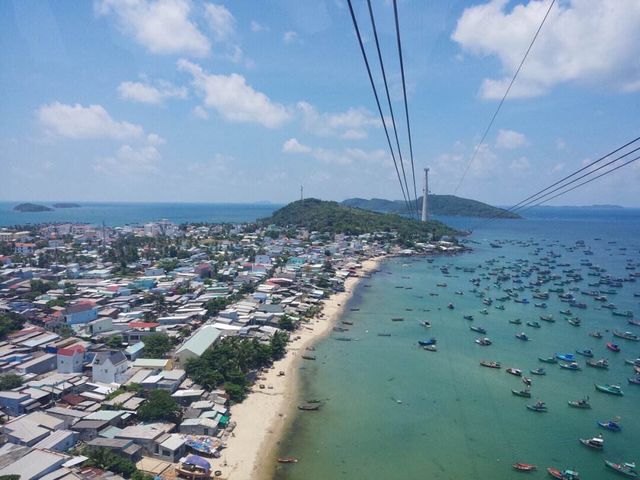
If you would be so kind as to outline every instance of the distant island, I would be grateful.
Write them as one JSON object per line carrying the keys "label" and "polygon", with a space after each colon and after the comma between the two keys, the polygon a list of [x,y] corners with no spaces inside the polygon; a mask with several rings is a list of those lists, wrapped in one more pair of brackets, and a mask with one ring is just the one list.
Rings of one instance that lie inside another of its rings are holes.
{"label": "distant island", "polygon": [[[451,195],[436,195],[430,194],[428,198],[428,204],[429,214],[447,216],[458,216],[488,218],[493,216],[508,219],[518,219],[523,218],[519,215],[508,211],[504,209],[492,206],[475,200],[463,198]],[[343,205],[378,212],[387,213],[406,214],[407,209],[404,200],[399,200],[373,199],[351,198],[342,202]],[[420,209],[422,204],[422,197],[418,197],[418,202]]]}
{"label": "distant island", "polygon": [[32,212],[40,212],[53,211],[53,209],[44,205],[35,204],[31,203],[21,203],[23,204],[16,205],[13,210],[16,211],[25,213],[27,212],[31,213]]}
{"label": "distant island", "polygon": [[605,204],[595,204],[591,205],[579,205],[575,206],[567,205],[558,206],[544,205],[537,207],[538,208],[550,209],[565,208],[570,208],[593,209],[624,209],[624,207],[619,205]]}
{"label": "distant island", "polygon": [[64,208],[78,208],[82,206],[76,203],[63,202],[61,203],[54,203],[52,206],[55,208],[61,209]]}
{"label": "distant island", "polygon": [[448,235],[455,235],[461,233],[438,221],[421,222],[394,214],[375,212],[343,205],[333,201],[326,201],[310,198],[293,202],[275,211],[272,216],[258,221],[263,225],[275,225],[279,227],[295,227],[324,233],[356,235],[384,231],[396,231],[402,238],[414,240],[421,240],[431,235],[436,238]]}

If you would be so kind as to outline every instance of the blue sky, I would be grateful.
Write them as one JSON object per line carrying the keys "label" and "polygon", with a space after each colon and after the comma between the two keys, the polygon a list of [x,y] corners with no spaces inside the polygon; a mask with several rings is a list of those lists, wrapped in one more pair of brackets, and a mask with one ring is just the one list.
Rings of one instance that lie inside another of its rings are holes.
{"label": "blue sky", "polygon": [[[98,0],[94,2],[9,0],[0,3],[0,173],[0,200],[161,201],[192,202],[289,201],[298,198],[301,183],[307,196],[339,200],[351,197],[400,198],[400,192],[345,0],[216,2],[189,0]],[[500,205],[514,203],[638,135],[640,123],[640,4],[637,0],[558,0],[509,97],[457,194]],[[452,194],[494,109],[548,6],[548,1],[399,1],[417,174],[430,166],[431,193]],[[623,170],[557,200],[556,204],[613,203],[640,207],[640,161]],[[405,157],[408,158],[391,1],[373,1]],[[353,1],[372,63],[378,73],[365,1]]]}

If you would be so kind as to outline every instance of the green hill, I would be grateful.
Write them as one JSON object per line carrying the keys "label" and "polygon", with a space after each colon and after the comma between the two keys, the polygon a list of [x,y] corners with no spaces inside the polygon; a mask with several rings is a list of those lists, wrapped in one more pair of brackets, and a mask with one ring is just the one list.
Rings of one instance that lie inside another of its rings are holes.
{"label": "green hill", "polygon": [[455,235],[459,232],[438,221],[420,222],[394,214],[374,212],[357,208],[348,207],[332,201],[324,201],[310,198],[291,203],[274,212],[272,216],[261,220],[262,225],[274,224],[281,227],[291,227],[304,228],[310,231],[315,231],[331,233],[341,233],[353,235],[383,231],[396,231],[403,239],[424,240],[430,233],[436,238],[446,235]]}
{"label": "green hill", "polygon": [[[516,219],[521,217],[516,214],[475,200],[458,197],[451,195],[434,195],[432,194],[428,196],[429,202],[429,213],[435,215],[477,217],[486,218],[499,215],[502,218]],[[368,199],[352,198],[342,202],[343,205],[353,207],[379,212],[405,214],[406,212],[406,206],[403,200]],[[422,204],[422,197],[418,198],[420,209]]]}

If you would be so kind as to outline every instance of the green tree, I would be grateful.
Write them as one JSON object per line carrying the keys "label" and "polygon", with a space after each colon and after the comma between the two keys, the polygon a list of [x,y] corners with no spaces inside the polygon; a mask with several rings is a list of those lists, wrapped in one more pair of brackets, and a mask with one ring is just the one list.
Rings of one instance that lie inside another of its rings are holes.
{"label": "green tree", "polygon": [[281,316],[279,320],[278,321],[278,327],[285,330],[289,331],[293,331],[294,330],[296,325],[292,318],[288,315],[284,314],[286,315]]}
{"label": "green tree", "polygon": [[18,387],[22,385],[23,381],[22,377],[18,375],[10,373],[0,375],[0,390],[10,390]]}
{"label": "green tree", "polygon": [[143,338],[144,348],[144,354],[145,358],[162,358],[172,349],[172,342],[168,335],[163,333],[151,333]]}
{"label": "green tree", "polygon": [[110,337],[106,340],[105,344],[110,348],[115,350],[116,349],[121,349],[123,346],[123,337],[119,335],[115,335],[115,336]]}
{"label": "green tree", "polygon": [[6,339],[7,335],[17,330],[19,330],[23,327],[24,321],[23,317],[13,312],[9,312],[5,314],[0,314],[0,340]]}
{"label": "green tree", "polygon": [[272,337],[270,341],[271,350],[272,354],[272,358],[277,360],[283,357],[286,353],[286,348],[289,338],[288,334],[284,332],[280,331],[275,333]]}
{"label": "green tree", "polygon": [[147,421],[162,420],[172,422],[179,422],[181,417],[181,409],[179,405],[171,396],[169,392],[162,390],[152,390],[147,400],[144,401],[137,412],[138,418],[143,421]]}
{"label": "green tree", "polygon": [[82,454],[88,458],[87,463],[90,466],[110,471],[117,474],[120,474],[129,479],[137,470],[134,462],[108,449],[96,448],[85,448],[82,453]]}

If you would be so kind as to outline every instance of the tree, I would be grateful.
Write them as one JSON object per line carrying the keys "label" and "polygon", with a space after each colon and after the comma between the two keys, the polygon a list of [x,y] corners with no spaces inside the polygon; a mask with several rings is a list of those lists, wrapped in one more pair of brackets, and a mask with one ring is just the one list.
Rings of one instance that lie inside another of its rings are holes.
{"label": "tree", "polygon": [[0,375],[0,390],[10,390],[18,387],[22,385],[23,381],[22,377],[16,374],[8,373],[9,374]]}
{"label": "tree", "polygon": [[121,349],[123,346],[123,337],[119,335],[116,335],[111,337],[107,339],[105,343],[109,348],[114,349]]}
{"label": "tree", "polygon": [[24,323],[24,319],[19,315],[13,312],[9,312],[5,314],[0,314],[0,340],[4,340],[8,334],[13,332],[22,328]]}
{"label": "tree", "polygon": [[289,338],[288,334],[284,332],[280,331],[275,333],[272,337],[270,341],[270,345],[273,359],[278,359],[283,358],[286,352],[286,348]]}
{"label": "tree", "polygon": [[143,402],[137,412],[138,419],[145,421],[163,420],[176,423],[180,421],[181,415],[181,409],[179,405],[171,396],[169,392],[162,390],[152,390],[148,399]]}
{"label": "tree", "polygon": [[94,448],[85,448],[81,453],[88,458],[87,465],[109,471],[120,474],[127,478],[131,477],[137,470],[134,462],[108,449]]}
{"label": "tree", "polygon": [[295,328],[295,324],[293,320],[290,316],[285,314],[278,320],[278,327],[285,330],[289,331],[293,331]]}
{"label": "tree", "polygon": [[172,348],[172,342],[168,335],[161,333],[152,333],[144,337],[143,341],[144,345],[145,358],[163,358]]}

